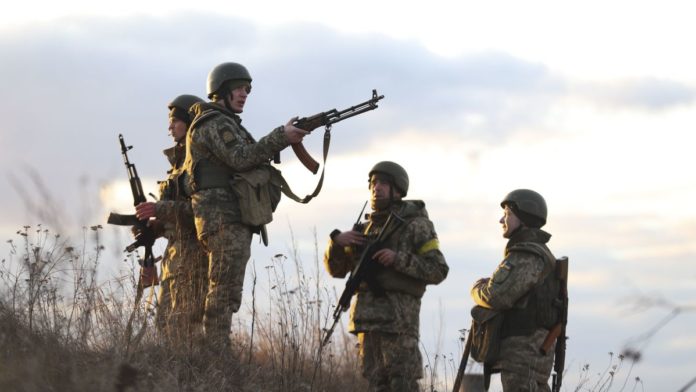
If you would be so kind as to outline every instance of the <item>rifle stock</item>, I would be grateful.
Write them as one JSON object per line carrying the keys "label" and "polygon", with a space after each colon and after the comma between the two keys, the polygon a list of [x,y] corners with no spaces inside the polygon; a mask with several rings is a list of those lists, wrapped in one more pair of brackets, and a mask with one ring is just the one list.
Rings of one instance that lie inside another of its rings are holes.
{"label": "rifle stock", "polygon": [[472,319],[472,324],[467,335],[467,339],[465,345],[464,351],[462,357],[455,380],[453,387],[453,392],[460,392],[462,382],[464,378],[466,367],[470,354],[472,341],[473,321]]}
{"label": "rifle stock", "polygon": [[[556,272],[560,281],[559,298],[562,304],[561,320],[549,333],[550,336],[557,329],[554,365],[554,371],[552,385],[552,392],[560,392],[565,364],[566,344],[567,337],[566,334],[566,329],[568,313],[568,291],[567,287],[568,277],[568,257],[564,256],[557,260]],[[547,349],[550,350],[550,343]],[[544,346],[541,347],[543,351]]]}
{"label": "rifle stock", "polygon": [[557,323],[559,324],[554,325],[552,329],[548,333],[545,339],[540,348],[540,352],[544,355],[548,354],[551,350],[552,345],[556,342],[557,339],[560,335],[563,329],[561,323]]}

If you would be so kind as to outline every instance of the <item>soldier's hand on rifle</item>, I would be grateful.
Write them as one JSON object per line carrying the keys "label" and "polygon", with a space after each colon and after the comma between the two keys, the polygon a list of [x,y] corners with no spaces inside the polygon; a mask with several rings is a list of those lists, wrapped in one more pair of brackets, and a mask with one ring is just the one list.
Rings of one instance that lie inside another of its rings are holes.
{"label": "soldier's hand on rifle", "polygon": [[301,143],[304,136],[310,133],[310,132],[304,130],[297,127],[293,124],[299,117],[292,117],[284,127],[284,132],[286,136],[289,143],[294,144]]}
{"label": "soldier's hand on rifle", "polygon": [[150,218],[155,217],[155,213],[156,209],[154,202],[142,202],[135,207],[136,211],[136,217],[140,220],[145,220]]}
{"label": "soldier's hand on rifle", "polygon": [[393,265],[396,259],[396,252],[390,249],[379,249],[373,256],[373,259],[386,267]]}
{"label": "soldier's hand on rifle", "polygon": [[364,236],[361,232],[352,230],[352,231],[341,232],[340,234],[336,235],[333,239],[334,244],[342,247],[349,246],[360,246],[364,244],[366,240]]}

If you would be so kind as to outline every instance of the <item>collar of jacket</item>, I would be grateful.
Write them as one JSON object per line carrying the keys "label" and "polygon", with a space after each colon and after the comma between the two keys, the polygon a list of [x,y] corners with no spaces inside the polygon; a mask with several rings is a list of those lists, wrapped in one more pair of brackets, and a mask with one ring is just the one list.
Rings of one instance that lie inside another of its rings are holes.
{"label": "collar of jacket", "polygon": [[215,102],[211,102],[207,104],[201,104],[201,105],[204,110],[208,110],[209,109],[218,111],[232,118],[240,125],[242,121],[241,117],[237,114],[233,112],[223,105],[221,105]]}
{"label": "collar of jacket", "polygon": [[512,236],[509,240],[506,246],[506,251],[510,248],[516,244],[524,242],[532,242],[536,243],[545,244],[550,240],[551,236],[552,235],[540,229],[534,228],[521,227],[514,232]]}
{"label": "collar of jacket", "polygon": [[194,104],[191,108],[190,111],[193,115],[192,125],[198,117],[202,116],[205,112],[215,111],[213,112],[218,112],[233,119],[236,123],[241,125],[242,119],[235,113],[231,111],[222,105],[218,104],[214,102],[202,102]]}
{"label": "collar of jacket", "polygon": [[427,213],[425,210],[425,203],[420,200],[403,200],[392,203],[389,209],[384,211],[376,211],[368,215],[369,220],[375,224],[381,224],[385,222],[389,215],[393,212],[403,219],[415,217],[423,215],[427,217]]}
{"label": "collar of jacket", "polygon": [[163,150],[163,154],[167,157],[167,159],[172,167],[177,168],[182,164],[185,156],[185,145],[182,143],[178,143],[174,146]]}

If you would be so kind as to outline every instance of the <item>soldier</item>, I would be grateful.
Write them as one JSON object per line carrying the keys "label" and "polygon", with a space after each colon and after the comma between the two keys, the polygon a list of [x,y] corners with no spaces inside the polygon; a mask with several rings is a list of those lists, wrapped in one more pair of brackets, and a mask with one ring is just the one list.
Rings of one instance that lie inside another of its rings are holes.
{"label": "soldier", "polygon": [[558,320],[560,312],[554,301],[558,292],[559,282],[554,272],[555,258],[546,245],[552,235],[540,229],[545,224],[547,217],[547,206],[543,197],[535,191],[524,189],[511,191],[500,203],[505,212],[500,220],[503,231],[503,237],[508,239],[503,260],[490,278],[479,279],[471,290],[471,296],[478,306],[503,313],[502,326],[500,330],[499,353],[498,359],[491,364],[492,372],[501,372],[501,381],[504,391],[550,391],[548,383],[554,359],[553,354],[544,355],[539,351],[550,329]]}
{"label": "soldier", "polygon": [[376,284],[371,288],[363,281],[352,304],[349,331],[358,337],[363,375],[369,382],[371,391],[419,391],[417,380],[422,377],[422,358],[418,347],[421,298],[428,284],[438,284],[446,278],[449,269],[440,250],[437,235],[426,211],[424,202],[419,200],[401,200],[408,193],[409,179],[405,170],[395,162],[383,161],[373,167],[368,176],[372,213],[367,216],[368,221],[349,231],[333,230],[324,258],[325,267],[332,277],[342,278],[354,268],[363,247],[383,230],[387,230],[383,236],[384,246],[373,255],[371,262],[377,263],[377,270],[373,277]]}
{"label": "soldier", "polygon": [[182,172],[185,155],[186,132],[192,120],[188,111],[193,104],[204,101],[200,98],[192,95],[180,95],[169,103],[169,131],[175,142],[174,146],[163,151],[171,166],[166,180],[160,182],[159,202],[144,202],[136,206],[136,216],[140,219],[157,218],[150,221],[157,234],[166,238],[168,242],[162,260],[160,286],[156,319],[156,325],[172,343],[182,343],[199,334],[201,329],[203,303],[206,289],[207,255],[197,240],[189,198],[180,189],[179,178]]}
{"label": "soldier", "polygon": [[184,188],[191,199],[197,237],[208,253],[207,291],[204,309],[204,332],[206,343],[212,348],[228,348],[232,314],[240,309],[246,264],[250,256],[251,236],[263,230],[263,224],[270,222],[272,210],[279,199],[279,192],[273,202],[269,202],[269,174],[273,171],[269,163],[273,156],[291,144],[300,143],[308,132],[293,126],[294,117],[283,126],[279,126],[257,142],[242,125],[240,117],[251,90],[251,76],[243,65],[231,62],[218,64],[209,74],[207,81],[207,93],[212,102],[195,104],[191,110],[195,117],[187,135]]}

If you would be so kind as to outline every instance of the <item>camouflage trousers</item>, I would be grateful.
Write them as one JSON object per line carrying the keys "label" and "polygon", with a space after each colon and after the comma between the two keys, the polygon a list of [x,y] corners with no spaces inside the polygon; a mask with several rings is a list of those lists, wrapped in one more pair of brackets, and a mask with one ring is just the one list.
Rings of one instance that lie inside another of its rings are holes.
{"label": "camouflage trousers", "polygon": [[363,375],[369,382],[370,391],[377,392],[402,392],[419,391],[418,379],[422,377],[422,359],[418,344],[418,339],[408,335],[372,331],[359,333],[358,338],[360,350],[360,357]]}
{"label": "camouflage trousers", "polygon": [[222,224],[219,230],[204,237],[201,241],[208,254],[207,291],[205,301],[203,322],[205,339],[206,343],[215,347],[229,347],[229,337],[232,315],[240,309],[246,265],[250,257],[250,250],[252,231],[249,226],[238,223]]}
{"label": "camouflage trousers", "polygon": [[161,266],[162,271],[159,289],[156,323],[161,334],[170,344],[181,346],[200,339],[203,330],[202,326],[205,296],[207,291],[207,280],[208,256],[196,239],[187,237],[186,242],[182,239],[170,242],[165,252],[165,256]]}
{"label": "camouflage trousers", "polygon": [[500,359],[497,367],[501,370],[501,380],[505,387],[507,379],[512,380],[507,383],[507,387],[503,391],[546,391],[550,388],[545,386],[550,376],[553,365],[553,347],[550,354],[546,355],[541,354],[539,350],[548,332],[542,327],[529,335],[507,337],[502,340],[500,348]]}
{"label": "camouflage trousers", "polygon": [[528,374],[520,374],[502,370],[501,375],[501,382],[504,392],[550,392],[550,388],[548,384],[539,382],[535,380]]}

